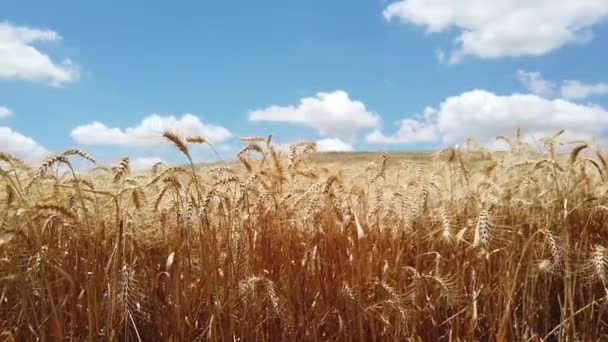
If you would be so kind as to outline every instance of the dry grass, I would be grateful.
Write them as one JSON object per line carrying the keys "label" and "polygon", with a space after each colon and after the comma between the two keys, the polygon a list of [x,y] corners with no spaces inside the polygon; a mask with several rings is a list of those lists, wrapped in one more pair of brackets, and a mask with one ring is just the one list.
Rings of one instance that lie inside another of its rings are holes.
{"label": "dry grass", "polygon": [[285,155],[273,146],[271,137],[247,137],[236,161],[204,166],[194,164],[190,155],[191,144],[207,143],[203,137],[179,137],[168,131],[164,136],[181,151],[188,167],[156,165],[148,173],[132,173],[125,157],[113,167],[95,166],[90,173],[78,174],[71,166],[72,157],[95,162],[86,152],[73,149],[47,159],[41,167],[31,167],[4,152],[0,156],[0,338],[9,341],[41,340],[108,341],[476,341],[600,340],[608,334],[606,306],[608,273],[607,231],[608,207],[605,155],[582,144],[563,155],[556,150],[558,135],[546,140],[547,153],[532,152],[516,138],[500,137],[511,145],[511,152],[494,153],[470,146],[436,152],[317,154],[312,142],[295,143]]}

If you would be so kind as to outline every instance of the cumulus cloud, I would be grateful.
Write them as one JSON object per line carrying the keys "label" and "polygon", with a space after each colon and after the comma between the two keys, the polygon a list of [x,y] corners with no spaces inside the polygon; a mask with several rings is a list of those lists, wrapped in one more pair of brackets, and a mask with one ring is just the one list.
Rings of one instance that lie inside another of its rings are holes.
{"label": "cumulus cloud", "polygon": [[[604,95],[608,94],[608,83],[587,84],[578,80],[563,80],[559,89],[559,94],[562,98],[570,100],[579,100],[598,95]],[[556,85],[555,83],[544,79],[540,72],[531,72],[523,70],[518,70],[516,74],[517,77],[527,90],[535,94],[547,97],[558,93],[555,91]]]}
{"label": "cumulus cloud", "polygon": [[[0,152],[7,152],[12,154],[19,158],[32,162],[38,162],[50,154],[50,151],[46,148],[38,143],[33,139],[20,133],[9,127],[5,126],[0,126]],[[6,118],[14,114],[9,108],[0,106],[0,118]]]}
{"label": "cumulus cloud", "polygon": [[11,116],[12,116],[13,112],[9,108],[1,106],[0,107],[0,118],[5,118]]}
{"label": "cumulus cloud", "polygon": [[197,136],[201,136],[213,143],[220,143],[226,140],[232,136],[231,132],[224,127],[203,122],[197,116],[190,114],[185,114],[180,118],[173,116],[162,116],[158,114],[152,114],[142,120],[138,126],[122,129],[124,128],[109,127],[102,123],[97,121],[89,124],[79,126],[72,130],[71,136],[77,143],[92,145],[118,145],[149,146],[161,144],[166,142],[162,135],[165,130],[170,130],[182,137]]}
{"label": "cumulus cloud", "polygon": [[530,72],[523,70],[517,70],[516,75],[519,80],[524,86],[528,90],[534,94],[544,96],[548,96],[552,94],[555,86],[552,82],[545,80],[542,76],[540,72]]}
{"label": "cumulus cloud", "polygon": [[38,143],[33,139],[18,132],[9,127],[4,126],[0,126],[0,152],[7,152],[12,154],[19,158],[32,162],[37,162],[41,160],[45,157],[50,154],[50,151]]}
{"label": "cumulus cloud", "polygon": [[352,144],[345,142],[338,138],[327,138],[316,141],[317,147],[317,151],[322,152],[345,152],[354,151]]}
{"label": "cumulus cloud", "polygon": [[77,68],[71,61],[67,59],[61,62],[53,61],[49,56],[33,45],[36,43],[43,43],[60,41],[62,38],[57,32],[46,29],[40,29],[21,26],[15,26],[7,22],[0,22],[0,78],[34,80],[48,82],[53,85],[61,85],[75,80],[80,76]]}
{"label": "cumulus cloud", "polygon": [[588,84],[583,83],[577,80],[564,80],[560,89],[561,96],[567,99],[584,99],[591,96],[598,95],[604,95],[608,94],[608,83]]}
{"label": "cumulus cloud", "polygon": [[141,158],[137,158],[130,161],[130,168],[135,171],[142,171],[149,170],[151,167],[160,162],[164,162],[167,163],[162,158],[156,157],[139,157]]}
{"label": "cumulus cloud", "polygon": [[438,134],[436,126],[433,119],[435,112],[432,108],[427,108],[422,116],[415,119],[404,119],[399,122],[399,127],[396,133],[390,136],[384,135],[378,128],[366,136],[366,141],[370,143],[383,144],[403,144],[412,143],[433,142],[438,139]]}
{"label": "cumulus cloud", "polygon": [[249,115],[249,121],[260,121],[283,122],[305,125],[314,128],[324,137],[336,137],[350,141],[354,140],[359,132],[364,129],[371,129],[379,127],[381,119],[376,113],[369,111],[362,102],[351,99],[348,93],[340,90],[329,93],[320,92],[314,97],[302,98],[297,106],[279,106],[275,105],[262,109],[251,111]]}
{"label": "cumulus cloud", "polygon": [[[367,137],[367,141],[385,143],[409,143],[433,141],[430,131],[435,133],[435,143],[450,145],[461,143],[471,136],[484,144],[489,144],[499,135],[508,134],[520,127],[529,139],[538,139],[549,135],[563,128],[566,129],[566,139],[582,139],[601,136],[608,127],[608,112],[600,106],[578,104],[562,99],[547,99],[531,94],[517,94],[505,96],[497,95],[484,90],[473,90],[444,100],[437,109],[428,108],[422,118],[408,120],[405,130],[402,124],[397,133],[386,136],[378,131]],[[411,127],[428,131],[428,134],[418,134]]]}
{"label": "cumulus cloud", "polygon": [[528,55],[537,56],[546,54],[567,44],[588,41],[592,38],[592,27],[608,16],[608,0],[538,0],[532,1],[510,0],[401,0],[390,3],[384,10],[383,14],[386,20],[390,21],[395,19],[426,28],[428,33],[440,33],[457,29],[456,48],[449,52],[449,62],[458,62],[463,56],[470,55],[482,58],[495,58],[507,56],[519,56]]}

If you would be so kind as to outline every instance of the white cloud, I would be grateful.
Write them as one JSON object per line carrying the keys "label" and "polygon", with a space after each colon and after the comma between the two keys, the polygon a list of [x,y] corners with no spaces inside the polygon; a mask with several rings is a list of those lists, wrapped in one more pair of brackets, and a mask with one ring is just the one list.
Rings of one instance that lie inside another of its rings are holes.
{"label": "white cloud", "polygon": [[6,107],[0,106],[0,118],[5,118],[13,115],[13,111]]}
{"label": "white cloud", "polygon": [[354,140],[360,130],[378,128],[382,119],[375,113],[368,111],[365,105],[360,101],[352,100],[347,92],[340,90],[329,93],[318,92],[315,97],[302,98],[298,106],[279,106],[275,105],[262,109],[252,111],[248,114],[250,121],[264,121],[285,122],[305,125],[317,129],[320,134],[325,137],[336,137],[346,140]]}
{"label": "white cloud", "polygon": [[516,74],[519,81],[524,85],[526,89],[535,94],[544,96],[548,96],[552,94],[554,90],[555,85],[551,82],[544,79],[543,78],[540,72],[530,72],[523,70],[518,70]]}
{"label": "white cloud", "polygon": [[487,91],[475,90],[446,99],[441,105],[437,115],[437,125],[442,137],[443,142],[450,144],[462,142],[468,137],[476,137],[480,142],[492,140],[498,135],[508,133],[518,128],[539,138],[543,136],[564,128],[572,138],[581,138],[600,135],[608,125],[608,113],[602,107],[587,105],[582,105],[560,99],[548,100],[535,95],[525,94],[517,94],[506,96],[499,96]]}
{"label": "white cloud", "polygon": [[434,142],[438,140],[438,134],[436,126],[432,120],[435,113],[432,108],[427,108],[423,116],[416,119],[404,119],[399,122],[399,127],[397,132],[390,136],[384,135],[379,129],[375,130],[366,136],[366,141],[370,143],[383,144],[404,144],[411,143]]}
{"label": "white cloud", "polygon": [[[565,139],[582,139],[601,136],[608,128],[608,112],[601,107],[592,105],[583,105],[560,99],[547,99],[531,94],[518,94],[502,96],[483,90],[473,90],[457,96],[449,97],[440,104],[439,109],[427,109],[423,118],[408,121],[408,127],[422,127],[426,130],[436,132],[436,143],[451,145],[464,142],[468,137],[472,137],[481,143],[486,144],[493,142],[496,136],[512,133],[518,127],[529,138],[538,139],[549,135],[563,128],[566,129]],[[409,130],[401,128],[395,135],[387,136],[375,132],[371,140],[387,143],[399,143],[428,142],[431,134],[408,134]]]}
{"label": "white cloud", "polygon": [[47,29],[40,29],[21,26],[15,26],[7,22],[0,22],[0,78],[11,79],[16,79],[35,80],[48,82],[53,85],[59,85],[73,81],[79,77],[79,73],[77,68],[71,61],[67,59],[60,63],[55,62],[46,54],[33,45],[34,43],[55,42],[62,39],[58,33]]}
{"label": "white cloud", "polygon": [[584,99],[590,96],[597,95],[603,95],[608,94],[608,83],[588,84],[583,83],[577,80],[564,80],[560,89],[561,96],[567,99]]}
{"label": "white cloud", "polygon": [[160,162],[165,162],[162,158],[156,157],[139,157],[141,158],[137,158],[130,161],[130,168],[135,171],[145,171],[150,169],[151,167]]}
{"label": "white cloud", "polygon": [[[608,83],[587,84],[577,80],[563,80],[559,89],[559,93],[562,98],[576,100],[584,99],[591,96],[608,94]],[[552,96],[555,92],[555,83],[544,79],[540,72],[530,72],[523,70],[518,70],[516,76],[526,89],[535,94],[543,96]]]}
{"label": "white cloud", "polygon": [[0,126],[0,152],[7,152],[12,154],[19,158],[32,162],[38,162],[50,154],[49,150],[39,144],[33,139],[23,135],[9,127],[4,126]]}
{"label": "white cloud", "polygon": [[447,32],[454,28],[460,33],[455,41],[457,46],[449,54],[449,61],[456,62],[464,56],[471,55],[483,58],[495,58],[507,56],[544,55],[569,43],[589,41],[592,37],[592,26],[608,17],[608,0],[535,0],[531,1],[515,0],[399,0],[391,3],[384,9],[383,14],[387,21],[396,19],[426,28],[428,33],[436,33]]}
{"label": "white cloud", "polygon": [[317,147],[317,151],[322,152],[347,152],[355,150],[352,145],[346,142],[345,142],[338,138],[326,138],[316,141]]}
{"label": "white cloud", "polygon": [[153,114],[143,119],[138,126],[124,129],[108,127],[104,124],[100,122],[94,122],[90,124],[79,126],[72,130],[71,137],[79,143],[93,145],[119,145],[150,146],[164,143],[167,141],[162,137],[164,130],[170,130],[182,137],[197,136],[201,136],[213,143],[221,143],[229,138],[233,135],[224,127],[206,123],[201,121],[197,116],[190,114],[186,114],[179,118],[172,116],[162,116],[157,114]]}

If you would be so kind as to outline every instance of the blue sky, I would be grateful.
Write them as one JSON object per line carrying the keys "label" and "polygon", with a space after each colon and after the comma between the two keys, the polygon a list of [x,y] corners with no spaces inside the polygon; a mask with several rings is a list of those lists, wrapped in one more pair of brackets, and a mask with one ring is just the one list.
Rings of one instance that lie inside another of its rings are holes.
{"label": "blue sky", "polygon": [[108,1],[104,2],[6,0],[0,6],[0,148],[33,161],[48,153],[77,145],[109,163],[126,154],[147,161],[176,158],[170,148],[151,136],[155,129],[172,128],[185,134],[207,134],[228,158],[240,145],[238,136],[272,134],[283,142],[315,138],[323,149],[426,149],[459,142],[471,135],[488,144],[493,136],[521,127],[535,138],[559,127],[572,131],[571,137],[603,138],[608,124],[608,69],[608,3],[604,0],[540,0],[524,2],[517,0],[482,1],[412,0],[213,2]]}

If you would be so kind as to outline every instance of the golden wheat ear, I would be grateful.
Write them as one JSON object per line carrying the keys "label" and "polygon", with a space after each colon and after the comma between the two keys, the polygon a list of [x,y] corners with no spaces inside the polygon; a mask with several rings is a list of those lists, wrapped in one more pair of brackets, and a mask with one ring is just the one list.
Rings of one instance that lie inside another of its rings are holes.
{"label": "golden wheat ear", "polygon": [[223,159],[212,144],[206,139],[204,137],[198,136],[194,136],[186,138],[186,142],[192,144],[205,144],[209,146],[212,150],[219,160],[223,160]]}
{"label": "golden wheat ear", "polygon": [[194,136],[190,137],[187,137],[186,140],[187,143],[197,144],[201,144],[206,142],[206,141],[203,137],[199,136]]}
{"label": "golden wheat ear", "polygon": [[55,155],[46,159],[39,168],[37,172],[36,171],[37,176],[39,176],[43,174],[53,165],[57,163],[67,163],[67,159],[65,156],[61,155]]}
{"label": "golden wheat ear", "polygon": [[588,146],[587,144],[583,144],[576,147],[571,151],[570,158],[570,164],[574,164],[576,162],[577,158],[581,151],[587,148],[588,148]]}
{"label": "golden wheat ear", "polygon": [[117,166],[113,167],[114,175],[113,180],[115,183],[119,181],[125,177],[130,173],[129,159],[128,157],[124,157],[119,163]]}
{"label": "golden wheat ear", "polygon": [[62,155],[67,157],[68,156],[74,156],[72,155],[78,156],[89,161],[93,163],[96,163],[95,159],[89,154],[86,152],[82,150],[76,148],[72,148],[64,151]]}
{"label": "golden wheat ear", "polygon": [[190,155],[189,150],[185,142],[178,136],[173,132],[168,130],[163,133],[163,137],[165,138],[174,144],[180,151],[181,152],[189,158],[190,158]]}
{"label": "golden wheat ear", "polygon": [[265,142],[267,138],[259,136],[246,136],[240,138],[241,141],[250,143],[259,142]]}

